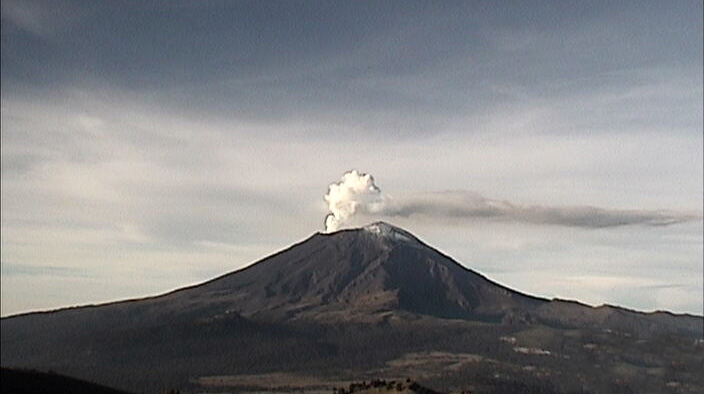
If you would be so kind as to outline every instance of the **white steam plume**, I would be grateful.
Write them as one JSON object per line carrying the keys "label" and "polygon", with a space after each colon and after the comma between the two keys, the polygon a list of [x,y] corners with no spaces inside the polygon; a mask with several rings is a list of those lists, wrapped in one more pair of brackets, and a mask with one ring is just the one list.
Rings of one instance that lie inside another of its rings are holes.
{"label": "white steam plume", "polygon": [[391,218],[397,217],[412,218],[425,221],[439,220],[443,222],[453,222],[485,219],[498,221],[586,228],[606,228],[631,225],[652,226],[664,226],[703,219],[701,213],[691,213],[655,210],[627,210],[611,209],[588,206],[558,206],[522,205],[506,201],[490,199],[474,192],[462,191],[429,192],[392,198],[382,194],[371,175],[354,170],[344,174],[340,182],[331,184],[325,199],[328,203],[329,212],[325,222],[327,232],[335,231],[352,223],[355,215],[367,217],[373,216]]}
{"label": "white steam plume", "polygon": [[352,170],[344,174],[339,182],[335,183],[329,185],[328,192],[324,198],[328,205],[329,212],[326,217],[325,222],[326,232],[336,231],[342,227],[357,213],[375,213],[380,212],[384,205],[384,201],[381,195],[381,190],[374,184],[374,179],[370,174],[358,172],[357,170]]}

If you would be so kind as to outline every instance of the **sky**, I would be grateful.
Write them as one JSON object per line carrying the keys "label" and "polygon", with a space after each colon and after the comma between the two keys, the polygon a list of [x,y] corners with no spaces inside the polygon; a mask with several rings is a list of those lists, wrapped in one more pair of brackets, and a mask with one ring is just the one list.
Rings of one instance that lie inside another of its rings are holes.
{"label": "sky", "polygon": [[512,288],[543,297],[574,299],[593,305],[610,304],[641,310],[703,314],[703,147],[702,1],[445,1],[198,1],[1,1],[1,315],[159,294],[233,271],[325,229],[328,186],[352,169],[372,175],[380,194],[397,209],[361,212],[354,225],[384,219],[409,231],[466,266]]}

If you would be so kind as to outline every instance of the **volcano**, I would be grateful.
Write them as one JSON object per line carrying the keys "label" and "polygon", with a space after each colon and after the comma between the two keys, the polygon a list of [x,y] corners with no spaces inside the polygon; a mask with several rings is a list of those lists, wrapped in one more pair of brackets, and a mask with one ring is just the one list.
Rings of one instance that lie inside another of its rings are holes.
{"label": "volcano", "polygon": [[[678,381],[704,382],[686,369],[702,363],[702,354],[696,348],[702,333],[702,317],[661,312],[643,313],[612,306],[591,307],[574,301],[549,300],[521,293],[496,283],[462,265],[402,229],[380,221],[364,227],[327,234],[320,233],[245,268],[196,285],[155,297],[13,316],[2,319],[2,366],[51,370],[116,387],[139,391],[157,391],[172,388],[202,392],[255,386],[256,377],[268,382],[286,372],[282,387],[297,387],[293,382],[306,381],[318,388],[337,379],[355,379],[385,375],[419,374],[432,384],[437,378],[446,390],[470,387],[488,392],[498,384],[485,376],[496,376],[505,384],[531,384],[544,392],[578,389],[610,392],[605,384],[639,378],[637,388],[654,382],[661,388],[665,374],[647,375],[654,368],[667,368],[677,361],[682,366]],[[621,368],[604,375],[603,364],[620,363]]]}
{"label": "volcano", "polygon": [[206,307],[215,303],[224,307],[223,313],[234,312],[247,317],[269,320],[314,320],[324,322],[363,321],[378,320],[393,313],[422,315],[443,318],[490,320],[500,319],[512,311],[536,308],[545,301],[509,290],[464,267],[427,245],[405,230],[380,222],[356,230],[345,230],[330,234],[317,233],[305,241],[240,271],[223,276],[200,286],[169,295],[162,301]]}

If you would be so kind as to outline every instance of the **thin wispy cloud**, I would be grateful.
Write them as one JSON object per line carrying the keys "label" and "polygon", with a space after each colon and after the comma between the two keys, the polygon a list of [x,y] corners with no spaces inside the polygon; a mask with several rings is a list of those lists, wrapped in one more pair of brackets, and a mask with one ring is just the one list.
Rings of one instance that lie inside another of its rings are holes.
{"label": "thin wispy cloud", "polygon": [[43,40],[49,41],[54,40],[56,35],[63,30],[80,20],[84,12],[75,4],[68,2],[58,2],[38,0],[28,0],[24,1],[12,0],[6,0],[1,3],[2,17],[3,21],[14,28],[30,34]]}

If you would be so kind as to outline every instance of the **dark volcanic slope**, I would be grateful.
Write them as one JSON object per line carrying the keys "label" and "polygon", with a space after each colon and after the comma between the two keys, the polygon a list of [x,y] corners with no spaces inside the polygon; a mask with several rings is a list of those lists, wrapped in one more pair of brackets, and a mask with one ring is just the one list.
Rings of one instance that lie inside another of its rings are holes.
{"label": "dark volcanic slope", "polygon": [[529,296],[506,288],[462,266],[447,256],[428,246],[402,229],[380,222],[362,228],[326,234],[317,233],[300,243],[245,268],[196,286],[185,288],[158,297],[18,316],[2,319],[3,341],[18,335],[19,328],[30,322],[32,327],[20,330],[24,332],[39,330],[49,322],[56,329],[73,332],[86,328],[109,327],[134,328],[151,326],[156,324],[200,321],[227,320],[228,324],[260,329],[251,319],[261,322],[276,322],[305,319],[330,322],[365,320],[393,313],[400,316],[412,314],[441,318],[510,322],[537,321],[559,326],[576,327],[595,325],[604,328],[638,330],[644,333],[667,331],[700,334],[702,330],[702,319],[691,316],[678,316],[663,312],[646,314],[608,306],[594,308],[574,302],[547,300]]}
{"label": "dark volcanic slope", "polygon": [[0,388],[3,393],[28,394],[65,393],[96,394],[128,394],[127,392],[114,389],[93,383],[61,375],[28,370],[21,370],[2,368],[0,375]]}
{"label": "dark volcanic slope", "polygon": [[172,293],[158,300],[172,307],[186,305],[195,310],[210,310],[210,314],[239,314],[245,317],[278,321],[282,319],[309,319],[328,322],[376,320],[392,312],[396,315],[413,314],[435,317],[512,323],[523,322],[539,322],[562,327],[594,327],[633,331],[643,335],[659,332],[675,332],[697,334],[702,333],[702,319],[690,316],[676,316],[669,313],[646,314],[609,306],[594,308],[574,302],[540,299],[508,289],[459,264],[447,256],[428,246],[406,231],[380,221],[360,229],[345,230],[329,234],[318,233],[306,240],[244,269],[218,278],[199,286]]}
{"label": "dark volcanic slope", "polygon": [[[608,306],[594,308],[574,302],[546,300],[528,296],[501,286],[464,267],[399,228],[378,222],[363,228],[315,235],[304,241],[248,267],[199,285],[156,297],[2,318],[2,365],[54,370],[121,388],[162,391],[196,376],[299,369],[307,371],[363,365],[375,351],[379,362],[385,357],[398,357],[412,340],[416,349],[429,350],[437,346],[452,347],[459,335],[468,349],[498,351],[500,331],[528,325],[550,326],[552,331],[568,328],[628,332],[634,339],[671,333],[690,338],[702,337],[702,317],[664,313],[646,314]],[[472,339],[479,331],[468,332],[454,323],[475,322],[492,323],[482,340]],[[389,351],[377,345],[399,342]],[[410,326],[411,322],[422,322],[420,331]]]}
{"label": "dark volcanic slope", "polygon": [[205,305],[216,302],[226,309],[222,312],[233,311],[247,317],[296,318],[313,318],[319,320],[342,320],[367,317],[371,314],[396,311],[446,318],[481,319],[501,317],[509,310],[539,307],[545,301],[523,295],[505,288],[458,264],[446,256],[424,244],[409,233],[384,223],[377,223],[361,229],[340,231],[332,234],[316,234],[304,242],[240,271],[224,276],[200,286],[165,296],[170,302]]}

